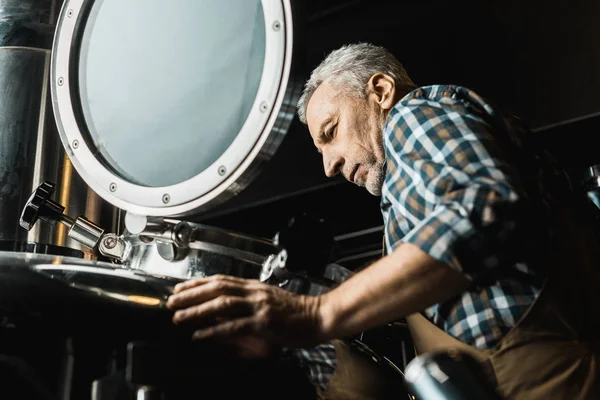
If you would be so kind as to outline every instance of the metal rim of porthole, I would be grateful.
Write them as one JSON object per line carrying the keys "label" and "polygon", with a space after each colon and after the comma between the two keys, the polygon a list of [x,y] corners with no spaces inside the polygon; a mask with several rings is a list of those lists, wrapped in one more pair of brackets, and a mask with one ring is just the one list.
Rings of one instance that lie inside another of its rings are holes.
{"label": "metal rim of porthole", "polygon": [[258,91],[250,112],[241,130],[226,151],[209,167],[191,178],[176,184],[160,187],[143,186],[126,179],[111,168],[94,150],[90,143],[91,138],[81,111],[81,101],[78,83],[79,53],[87,20],[95,0],[65,0],[57,26],[52,54],[51,89],[56,121],[62,142],[75,168],[89,186],[102,197],[113,205],[134,214],[152,216],[180,216],[192,214],[211,208],[237,194],[251,183],[276,151],[294,118],[295,104],[301,88],[293,75],[293,59],[298,51],[294,46],[294,28],[291,0],[262,0],[266,35],[264,66]]}

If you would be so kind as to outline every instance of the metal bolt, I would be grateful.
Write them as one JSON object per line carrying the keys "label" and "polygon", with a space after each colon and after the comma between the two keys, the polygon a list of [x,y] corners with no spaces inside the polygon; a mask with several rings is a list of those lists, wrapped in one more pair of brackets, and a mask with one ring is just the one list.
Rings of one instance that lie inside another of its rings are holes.
{"label": "metal bolt", "polygon": [[267,102],[262,102],[260,105],[260,111],[262,112],[266,112],[268,110],[268,106]]}
{"label": "metal bolt", "polygon": [[224,176],[226,173],[227,172],[225,166],[220,166],[218,169],[218,173],[220,176]]}
{"label": "metal bolt", "polygon": [[79,146],[79,142],[78,140],[74,140],[72,143],[72,147],[73,149],[77,149]]}
{"label": "metal bolt", "polygon": [[64,80],[63,77],[59,77],[58,80],[58,85],[61,86],[64,84]]}
{"label": "metal bolt", "polygon": [[67,16],[69,18],[71,18],[72,17],[74,13],[72,9],[70,9],[69,11],[68,9]]}
{"label": "metal bolt", "polygon": [[111,183],[109,187],[109,188],[111,192],[115,192],[117,190],[117,186],[116,183]]}
{"label": "metal bolt", "polygon": [[162,200],[164,204],[168,204],[170,201],[170,196],[168,194],[164,194],[162,198]]}
{"label": "metal bolt", "polygon": [[117,244],[117,240],[116,239],[112,237],[109,237],[104,240],[104,246],[109,249],[111,249],[115,248]]}
{"label": "metal bolt", "polygon": [[273,30],[278,31],[281,29],[281,23],[279,21],[275,21],[272,26],[273,28]]}

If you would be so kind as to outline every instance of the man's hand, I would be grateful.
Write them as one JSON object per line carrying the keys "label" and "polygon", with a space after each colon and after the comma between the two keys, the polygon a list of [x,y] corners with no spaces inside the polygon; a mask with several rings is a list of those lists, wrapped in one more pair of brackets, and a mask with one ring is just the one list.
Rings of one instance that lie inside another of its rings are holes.
{"label": "man's hand", "polygon": [[266,347],[276,345],[293,347],[310,346],[319,343],[320,322],[318,313],[319,297],[301,296],[258,281],[238,278],[230,276],[217,275],[211,277],[188,281],[177,285],[167,304],[168,308],[176,311],[173,317],[174,324],[189,324],[195,328],[193,339],[213,339],[243,348],[250,343],[261,343]]}

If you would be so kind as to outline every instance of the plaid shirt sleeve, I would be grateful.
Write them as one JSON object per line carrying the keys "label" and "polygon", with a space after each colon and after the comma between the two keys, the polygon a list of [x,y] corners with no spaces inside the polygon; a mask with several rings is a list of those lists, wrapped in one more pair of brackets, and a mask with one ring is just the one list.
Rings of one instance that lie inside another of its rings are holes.
{"label": "plaid shirt sleeve", "polygon": [[464,88],[439,86],[427,91],[418,89],[404,98],[391,110],[384,132],[384,145],[387,157],[387,171],[382,193],[382,208],[386,230],[386,250],[391,253],[401,242],[414,244],[433,257],[462,272],[470,279],[474,279],[497,266],[493,258],[463,265],[455,250],[458,242],[498,223],[499,219],[494,216],[494,204],[516,204],[520,197],[518,176],[504,160],[503,155],[493,136],[489,117],[492,111],[477,95]]}
{"label": "plaid shirt sleeve", "polygon": [[310,382],[316,387],[322,390],[326,390],[328,382],[331,377],[334,373],[337,365],[336,352],[333,343],[327,342],[308,349],[284,349],[285,353],[290,357],[292,357],[305,372]]}

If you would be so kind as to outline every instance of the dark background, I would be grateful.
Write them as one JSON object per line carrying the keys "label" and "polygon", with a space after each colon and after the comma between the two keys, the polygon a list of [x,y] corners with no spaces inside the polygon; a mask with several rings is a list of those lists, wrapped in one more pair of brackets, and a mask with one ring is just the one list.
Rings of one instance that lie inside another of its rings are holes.
{"label": "dark background", "polygon": [[[520,116],[531,126],[539,143],[549,148],[568,168],[578,171],[599,161],[594,143],[600,120],[594,114],[600,112],[600,6],[598,0],[550,1],[469,1],[314,0],[304,2],[306,14],[305,37],[306,60],[304,78],[323,60],[327,53],[345,44],[365,41],[386,47],[398,58],[418,85],[441,84],[457,84],[466,86]],[[309,211],[327,218],[337,235],[380,226],[379,199],[347,183],[325,178],[319,154],[314,149],[306,128],[296,120],[278,151],[265,170],[251,186],[234,199],[198,217],[199,221],[262,236],[271,236],[289,216],[302,211]]]}

